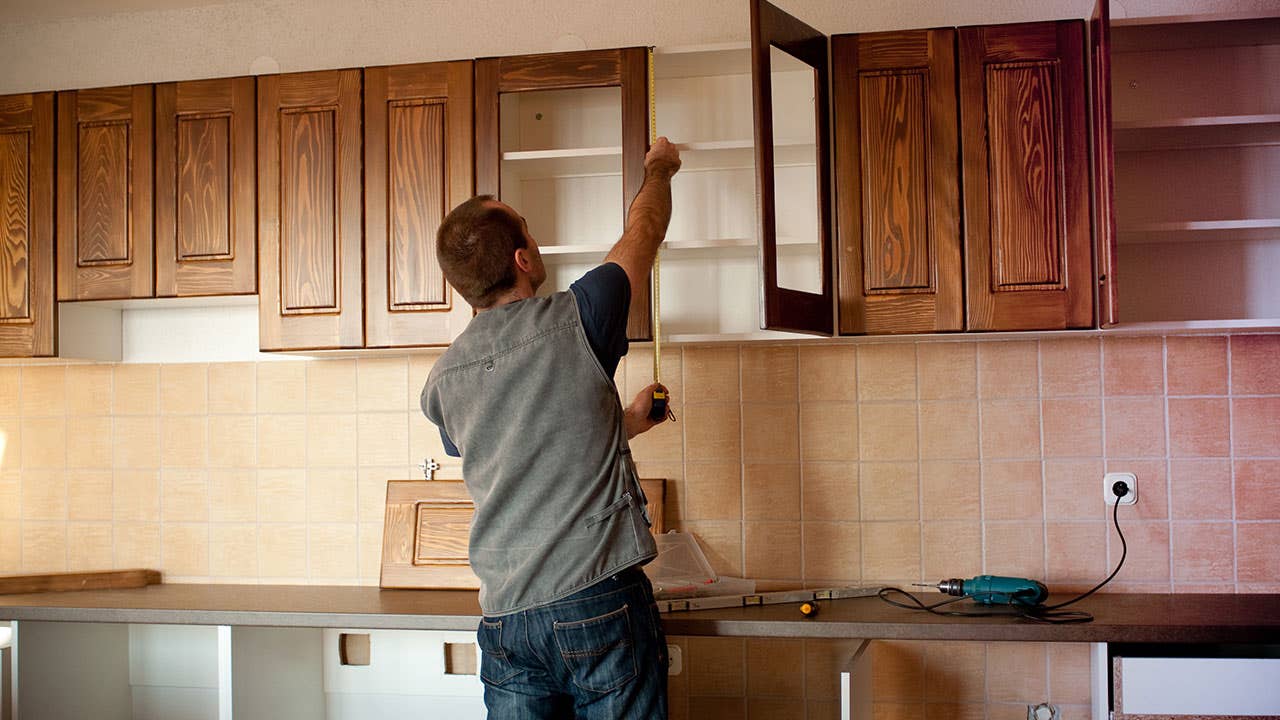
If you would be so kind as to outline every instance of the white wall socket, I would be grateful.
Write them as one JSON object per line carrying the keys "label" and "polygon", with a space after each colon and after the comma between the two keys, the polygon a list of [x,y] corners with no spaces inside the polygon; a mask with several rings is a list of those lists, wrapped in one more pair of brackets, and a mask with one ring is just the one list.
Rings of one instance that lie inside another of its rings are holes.
{"label": "white wall socket", "polygon": [[669,662],[668,669],[668,675],[673,676],[680,675],[682,671],[682,653],[680,647],[674,644],[667,644]]}
{"label": "white wall socket", "polygon": [[[1135,474],[1126,472],[1113,472],[1104,474],[1103,483],[1104,499],[1107,505],[1115,505],[1118,500],[1120,505],[1135,505],[1138,497],[1138,490]],[[1127,495],[1118,499],[1112,489],[1116,481],[1124,481],[1130,489]]]}

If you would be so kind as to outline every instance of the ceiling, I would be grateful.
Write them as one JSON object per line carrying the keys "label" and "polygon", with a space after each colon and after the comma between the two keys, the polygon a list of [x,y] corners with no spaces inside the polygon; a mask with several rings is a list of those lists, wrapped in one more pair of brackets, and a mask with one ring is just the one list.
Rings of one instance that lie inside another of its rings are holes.
{"label": "ceiling", "polygon": [[211,5],[228,4],[236,0],[0,0],[0,24],[35,22],[143,11],[177,9]]}

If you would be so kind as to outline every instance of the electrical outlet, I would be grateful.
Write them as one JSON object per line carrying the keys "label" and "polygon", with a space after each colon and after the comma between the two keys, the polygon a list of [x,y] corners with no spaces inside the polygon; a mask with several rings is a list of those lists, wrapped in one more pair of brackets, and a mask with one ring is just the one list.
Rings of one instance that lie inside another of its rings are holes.
{"label": "electrical outlet", "polygon": [[[1125,472],[1113,472],[1104,474],[1103,483],[1104,500],[1107,505],[1115,505],[1118,499],[1120,505],[1135,505],[1138,497],[1136,474]],[[1122,498],[1117,498],[1112,489],[1116,481],[1123,481],[1129,486],[1129,493]]]}
{"label": "electrical outlet", "polygon": [[681,674],[682,670],[682,654],[679,645],[669,644],[667,646],[669,662],[668,667],[668,676],[674,676]]}

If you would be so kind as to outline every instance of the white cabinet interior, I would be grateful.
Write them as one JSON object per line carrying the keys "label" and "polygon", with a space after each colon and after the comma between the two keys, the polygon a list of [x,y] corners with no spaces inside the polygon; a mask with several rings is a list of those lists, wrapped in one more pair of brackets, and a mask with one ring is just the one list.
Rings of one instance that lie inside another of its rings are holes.
{"label": "white cabinet interior", "polygon": [[1265,19],[1147,25],[1117,23],[1112,32],[1112,82],[1117,230],[1121,319],[1126,322],[1181,321],[1245,321],[1268,326],[1280,320],[1280,284],[1274,281],[1280,264],[1280,122],[1280,20]]}

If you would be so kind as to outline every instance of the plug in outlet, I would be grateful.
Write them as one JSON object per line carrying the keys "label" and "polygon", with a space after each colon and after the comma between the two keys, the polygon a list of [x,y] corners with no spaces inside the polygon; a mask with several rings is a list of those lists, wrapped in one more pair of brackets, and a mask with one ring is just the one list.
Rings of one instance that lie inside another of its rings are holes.
{"label": "plug in outlet", "polygon": [[668,675],[673,676],[680,675],[683,669],[682,654],[680,646],[673,644],[667,644],[669,662],[668,669]]}
{"label": "plug in outlet", "polygon": [[[1137,501],[1137,490],[1136,474],[1123,472],[1105,473],[1103,480],[1104,501],[1108,505],[1122,504],[1127,505],[1134,505]],[[1123,481],[1129,486],[1129,492],[1123,497],[1118,499],[1113,490],[1113,486],[1118,481]]]}

